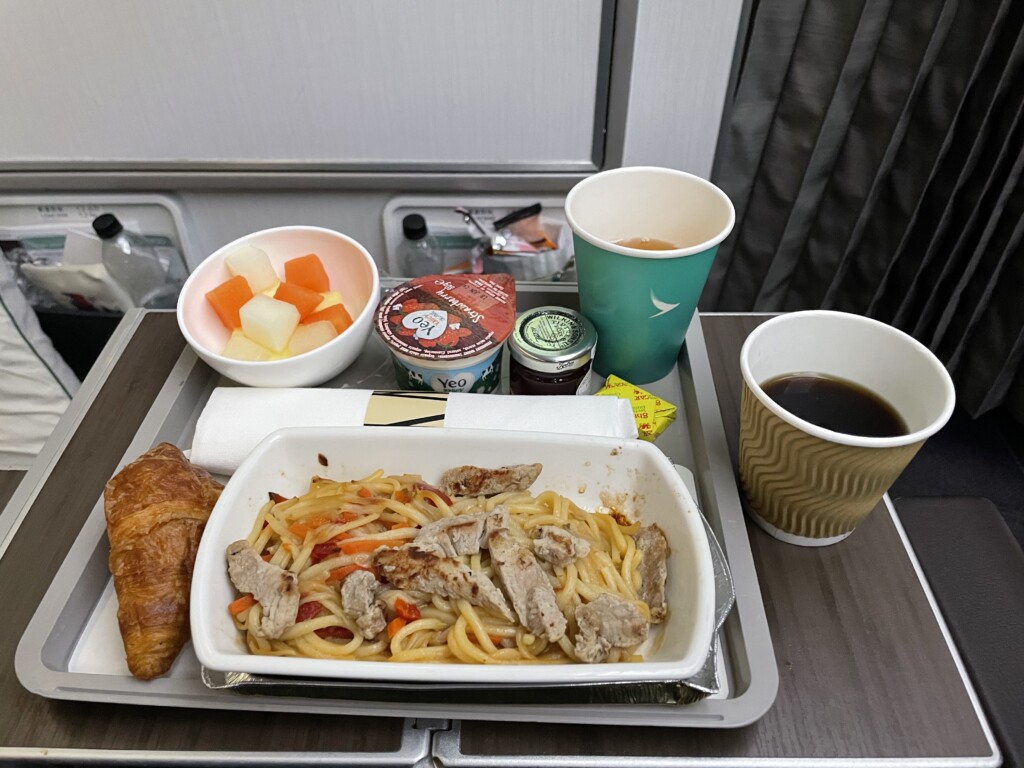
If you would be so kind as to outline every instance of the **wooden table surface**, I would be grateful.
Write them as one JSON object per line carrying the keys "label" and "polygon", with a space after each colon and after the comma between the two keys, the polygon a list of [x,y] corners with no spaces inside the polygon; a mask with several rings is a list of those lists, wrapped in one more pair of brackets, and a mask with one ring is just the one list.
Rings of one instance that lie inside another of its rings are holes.
{"label": "wooden table surface", "polygon": [[[810,758],[958,758],[992,754],[919,580],[888,512],[880,505],[847,541],[833,547],[805,548],[778,542],[748,520],[747,528],[779,670],[779,694],[767,715],[743,729],[604,728],[591,726],[531,725],[501,730],[481,721],[461,724],[461,747],[464,755],[505,756],[574,754],[581,748],[598,765],[603,757],[652,757],[761,758],[767,766],[775,759]],[[740,373],[738,361],[742,341],[765,317],[746,315],[714,315],[701,317],[733,465],[738,455]]]}
{"label": "wooden table surface", "polygon": [[[777,541],[747,523],[780,674],[777,702],[763,719],[743,729],[704,730],[557,725],[462,722],[461,751],[470,765],[475,755],[494,766],[496,755],[523,762],[527,756],[590,755],[598,765],[603,757],[745,757],[770,765],[774,758],[950,758],[988,755],[991,751],[933,613],[889,515],[880,508],[840,546],[817,549],[795,547]],[[160,759],[159,751],[240,751],[277,754],[285,763],[289,752],[394,752],[399,746],[404,721],[384,718],[338,718],[330,716],[145,707],[50,700],[25,692],[14,675],[14,652],[26,625],[184,345],[172,313],[147,313],[142,320],[35,500],[0,563],[0,594],[7,613],[0,629],[0,760],[5,748],[140,750],[138,760]],[[735,462],[739,390],[738,351],[744,337],[761,320],[755,316],[705,316],[702,320],[730,447]],[[0,502],[9,497],[21,476],[0,472]]]}

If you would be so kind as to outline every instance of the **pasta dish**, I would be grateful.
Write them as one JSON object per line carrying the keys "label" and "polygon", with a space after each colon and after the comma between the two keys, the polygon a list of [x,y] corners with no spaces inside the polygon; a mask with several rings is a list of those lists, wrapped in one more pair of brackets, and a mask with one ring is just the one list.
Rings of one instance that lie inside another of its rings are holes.
{"label": "pasta dish", "polygon": [[259,512],[247,537],[227,547],[228,572],[240,596],[227,607],[251,654],[387,661],[499,664],[643,661],[639,651],[652,625],[664,621],[667,544],[659,527],[630,521],[617,513],[587,511],[550,489],[534,494],[528,489],[541,472],[540,464],[498,468],[457,467],[447,471],[435,487],[416,475],[386,475],[381,471],[360,479],[342,482],[313,476],[306,494],[288,499],[272,493]]}

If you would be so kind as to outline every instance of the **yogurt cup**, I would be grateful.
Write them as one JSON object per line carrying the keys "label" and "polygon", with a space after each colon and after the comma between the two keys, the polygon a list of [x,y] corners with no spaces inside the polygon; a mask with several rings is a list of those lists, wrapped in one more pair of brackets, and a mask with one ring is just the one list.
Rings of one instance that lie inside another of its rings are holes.
{"label": "yogurt cup", "polygon": [[499,389],[501,379],[502,346],[512,331],[515,320],[515,280],[507,274],[435,275],[416,278],[398,286],[378,306],[375,322],[376,331],[391,351],[398,385],[401,389],[446,392],[490,393]]}

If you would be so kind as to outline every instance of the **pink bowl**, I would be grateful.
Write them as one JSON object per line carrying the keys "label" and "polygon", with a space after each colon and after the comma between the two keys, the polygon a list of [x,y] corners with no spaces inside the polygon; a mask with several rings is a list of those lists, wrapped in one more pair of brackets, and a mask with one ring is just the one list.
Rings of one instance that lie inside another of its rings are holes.
{"label": "pink bowl", "polygon": [[[198,356],[219,373],[241,384],[263,387],[293,387],[316,386],[334,377],[350,365],[360,353],[371,331],[374,312],[379,299],[379,276],[376,264],[367,250],[351,237],[328,229],[309,226],[285,226],[256,232],[242,237],[220,248],[196,267],[181,290],[177,307],[177,320],[182,334]],[[219,355],[230,335],[205,298],[206,293],[231,276],[224,262],[226,255],[241,245],[252,245],[266,252],[279,275],[283,275],[283,265],[286,260],[315,252],[323,263],[329,278],[331,290],[339,292],[344,305],[354,320],[350,327],[323,346],[291,358],[259,362],[239,361]]]}

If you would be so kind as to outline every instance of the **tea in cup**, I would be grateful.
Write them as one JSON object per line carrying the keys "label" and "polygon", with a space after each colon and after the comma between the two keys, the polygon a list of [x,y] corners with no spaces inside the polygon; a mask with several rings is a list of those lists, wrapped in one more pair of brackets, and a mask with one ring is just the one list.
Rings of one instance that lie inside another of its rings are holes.
{"label": "tea in cup", "polygon": [[666,376],[675,364],[720,242],[731,232],[736,216],[730,199],[711,182],[681,171],[654,167],[625,167],[598,173],[578,183],[567,196],[564,212],[573,232],[581,312],[597,326],[598,340],[593,368],[602,375],[615,374],[635,384],[645,384]]}

